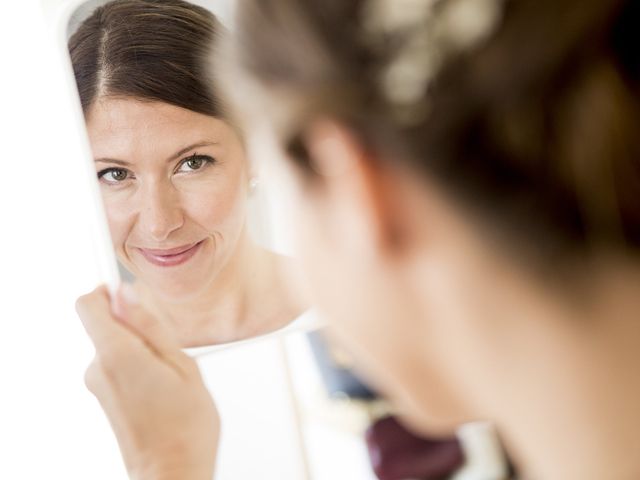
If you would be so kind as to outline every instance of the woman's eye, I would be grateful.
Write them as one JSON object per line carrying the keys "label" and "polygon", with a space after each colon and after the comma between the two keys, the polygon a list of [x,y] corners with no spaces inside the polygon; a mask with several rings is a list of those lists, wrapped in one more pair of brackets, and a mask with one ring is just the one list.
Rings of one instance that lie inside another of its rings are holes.
{"label": "woman's eye", "polygon": [[200,170],[208,164],[213,163],[213,158],[205,155],[194,155],[182,161],[177,170],[177,172],[188,172]]}
{"label": "woman's eye", "polygon": [[109,168],[98,172],[98,179],[108,184],[116,184],[122,182],[130,177],[128,170],[119,168]]}

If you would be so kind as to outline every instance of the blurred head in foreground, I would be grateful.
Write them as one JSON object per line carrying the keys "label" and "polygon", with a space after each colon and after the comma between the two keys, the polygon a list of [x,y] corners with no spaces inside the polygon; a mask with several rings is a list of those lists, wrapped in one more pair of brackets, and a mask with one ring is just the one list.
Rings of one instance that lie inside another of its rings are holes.
{"label": "blurred head in foreground", "polygon": [[533,478],[632,478],[624,446],[636,442],[640,378],[635,374],[640,348],[640,262],[640,141],[639,75],[640,7],[633,1],[483,0],[360,0],[248,0],[241,3],[236,36],[220,58],[220,82],[263,159],[268,155],[286,178],[296,210],[297,246],[318,306],[331,322],[336,335],[358,358],[369,379],[407,411],[407,421],[417,430],[443,433],[464,420],[493,418],[522,470]]}

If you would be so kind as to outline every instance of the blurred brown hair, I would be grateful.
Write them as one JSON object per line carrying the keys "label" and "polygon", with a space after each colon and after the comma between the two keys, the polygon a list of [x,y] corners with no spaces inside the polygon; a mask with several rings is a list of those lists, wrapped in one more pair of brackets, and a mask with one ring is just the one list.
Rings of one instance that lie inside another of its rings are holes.
{"label": "blurred brown hair", "polygon": [[505,0],[501,19],[492,33],[471,49],[448,58],[414,108],[426,112],[410,125],[400,121],[380,89],[380,73],[403,45],[403,32],[375,40],[364,30],[362,16],[370,0],[246,0],[241,7],[233,61],[267,99],[270,95],[278,100],[258,108],[268,112],[278,107],[279,132],[292,157],[312,178],[302,136],[305,123],[315,117],[330,116],[346,124],[377,157],[387,161],[404,162],[442,184],[450,197],[491,228],[486,230],[508,241],[504,245],[524,246],[547,262],[556,255],[564,259],[580,257],[600,249],[637,251],[640,245],[640,112],[638,98],[640,27],[640,3],[630,0]]}
{"label": "blurred brown hair", "polygon": [[69,40],[68,45],[78,90],[85,115],[95,100],[103,96],[119,96],[162,102],[211,116],[222,116],[220,103],[213,91],[209,61],[212,54],[212,47],[223,28],[212,13],[201,7],[179,0],[115,0],[97,8],[79,27]]}

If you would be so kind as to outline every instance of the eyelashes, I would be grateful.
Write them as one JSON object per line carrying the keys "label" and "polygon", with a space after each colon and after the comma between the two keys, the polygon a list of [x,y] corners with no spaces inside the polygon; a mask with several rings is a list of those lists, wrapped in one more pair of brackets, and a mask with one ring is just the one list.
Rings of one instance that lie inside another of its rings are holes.
{"label": "eyelashes", "polygon": [[97,177],[99,181],[109,184],[116,184],[121,183],[130,178],[134,176],[128,169],[122,168],[111,167],[102,170],[97,173]]}
{"label": "eyelashes", "polygon": [[201,155],[194,153],[193,155],[186,158],[181,161],[176,168],[175,172],[189,172],[201,170],[214,163],[215,163],[215,159],[213,157],[206,155]]}
{"label": "eyelashes", "polygon": [[[189,174],[199,172],[216,163],[215,159],[208,155],[194,153],[194,154],[181,160],[174,170],[173,174]],[[114,186],[122,185],[129,180],[135,179],[134,173],[129,169],[121,167],[109,167],[97,172],[97,177],[100,182],[107,185]]]}

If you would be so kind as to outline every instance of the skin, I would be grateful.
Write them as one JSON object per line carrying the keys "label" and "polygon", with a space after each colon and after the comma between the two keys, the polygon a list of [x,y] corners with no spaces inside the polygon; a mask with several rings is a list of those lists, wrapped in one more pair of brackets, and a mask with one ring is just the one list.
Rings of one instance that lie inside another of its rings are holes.
{"label": "skin", "polygon": [[[344,126],[327,119],[319,119],[308,128],[305,139],[315,173],[312,179],[285,162],[281,150],[271,152],[295,201],[298,251],[315,304],[330,322],[335,338],[357,358],[364,374],[404,412],[407,425],[420,432],[447,433],[464,420],[493,419],[524,478],[597,480],[604,478],[631,479],[640,477],[640,462],[630,452],[639,447],[636,433],[640,428],[640,380],[636,370],[640,360],[640,327],[638,323],[640,276],[636,262],[603,253],[578,284],[579,298],[534,275],[526,266],[496,249],[482,230],[465,215],[435,183],[387,159],[373,159]],[[106,319],[110,314],[98,307],[99,292],[80,299],[80,305],[94,305]],[[144,457],[162,470],[162,454]],[[141,431],[156,429],[154,422],[136,424]],[[194,426],[193,439],[211,428]],[[139,459],[134,447],[126,454]],[[201,457],[200,464],[205,465],[211,458]],[[85,322],[96,320],[81,314]],[[127,413],[136,418],[135,408]]]}
{"label": "skin", "polygon": [[640,381],[635,373],[639,361],[640,328],[637,319],[640,273],[637,264],[623,256],[602,254],[588,269],[587,279],[574,280],[579,297],[546,278],[540,279],[523,263],[500,252],[479,227],[432,181],[387,159],[373,159],[344,127],[330,121],[319,121],[306,132],[315,177],[311,179],[288,169],[299,209],[299,251],[314,299],[331,323],[336,338],[354,354],[367,377],[405,413],[406,425],[422,433],[449,433],[464,420],[493,419],[524,478],[564,479],[639,478],[640,462],[630,454],[638,445]]}
{"label": "skin", "polygon": [[[195,362],[182,352],[175,338],[175,332],[144,310],[140,305],[134,289],[129,285],[110,301],[106,288],[102,287],[77,302],[76,308],[96,348],[96,356],[84,375],[87,388],[96,396],[109,419],[116,436],[130,478],[163,480],[178,479],[208,480],[212,478],[218,441],[220,420],[214,404],[203,382]],[[152,429],[151,424],[161,419]]]}
{"label": "skin", "polygon": [[[223,120],[164,103],[125,98],[99,98],[87,112],[87,127],[113,243],[118,259],[134,276],[142,303],[174,325],[181,345],[194,346],[237,340],[274,330],[294,319],[305,307],[291,286],[290,276],[294,268],[290,261],[255,245],[248,236],[246,228],[250,172],[243,145],[236,131]],[[169,249],[199,243],[198,251],[189,261],[175,266],[158,266],[148,260],[142,250]]]}

